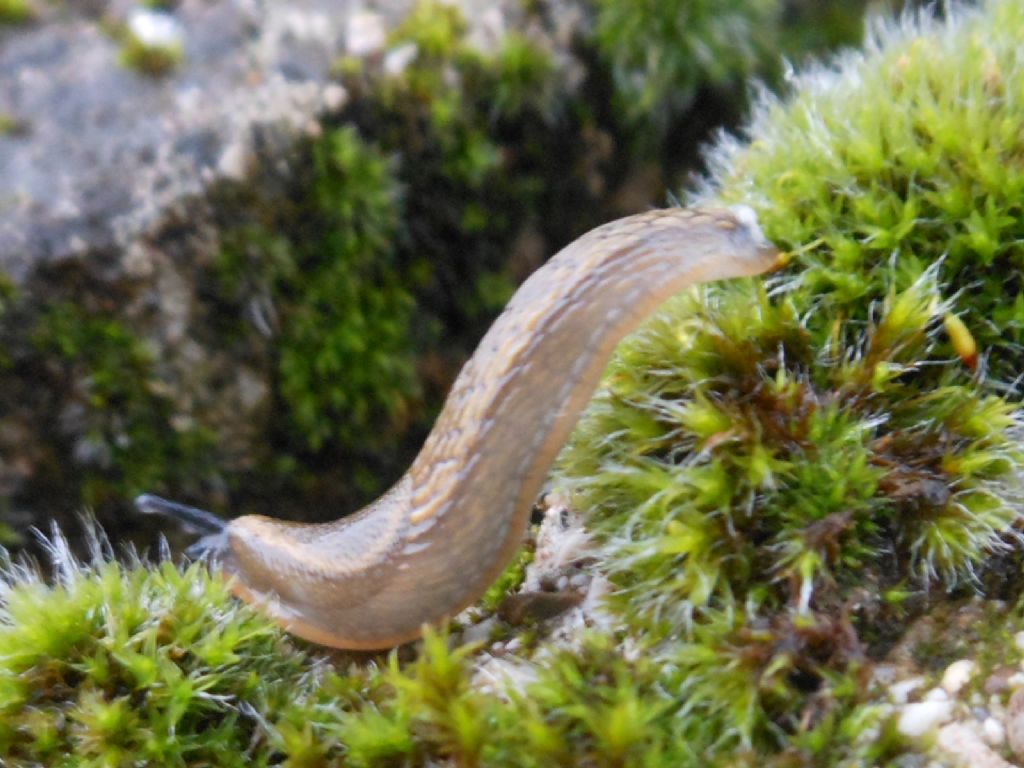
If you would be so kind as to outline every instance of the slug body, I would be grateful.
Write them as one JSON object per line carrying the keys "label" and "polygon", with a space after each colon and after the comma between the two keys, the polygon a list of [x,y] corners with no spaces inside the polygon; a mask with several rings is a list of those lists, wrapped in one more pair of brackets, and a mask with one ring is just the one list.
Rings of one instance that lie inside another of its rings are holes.
{"label": "slug body", "polygon": [[207,542],[214,559],[231,579],[235,593],[258,606],[295,634],[320,644],[349,649],[381,649],[416,638],[424,624],[452,616],[478,598],[502,571],[521,543],[532,506],[555,458],[593,392],[616,344],[666,298],[696,283],[764,273],[778,264],[778,251],[764,239],[750,208],[668,209],[632,216],[598,227],[566,247],[523,283],[458,376],[437,422],[411,468],[384,496],[355,514],[326,524],[299,524],[258,516],[237,517]]}

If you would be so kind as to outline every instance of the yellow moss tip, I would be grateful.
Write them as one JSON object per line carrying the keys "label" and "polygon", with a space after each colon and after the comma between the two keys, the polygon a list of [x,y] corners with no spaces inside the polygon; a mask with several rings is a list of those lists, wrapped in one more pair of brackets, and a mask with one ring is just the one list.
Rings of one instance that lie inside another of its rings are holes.
{"label": "yellow moss tip", "polygon": [[978,360],[978,350],[976,341],[964,322],[953,313],[947,312],[943,318],[944,326],[954,349],[966,366],[972,370],[976,368]]}

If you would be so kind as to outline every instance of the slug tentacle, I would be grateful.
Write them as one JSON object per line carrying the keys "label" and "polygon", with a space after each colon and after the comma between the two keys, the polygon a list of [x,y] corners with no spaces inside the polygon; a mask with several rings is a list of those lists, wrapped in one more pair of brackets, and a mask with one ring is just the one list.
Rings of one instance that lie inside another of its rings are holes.
{"label": "slug tentacle", "polygon": [[205,510],[171,501],[152,494],[142,494],[133,501],[137,510],[145,514],[153,514],[168,517],[176,522],[189,532],[199,534],[200,538],[185,550],[186,555],[194,560],[205,559],[215,565],[219,565],[228,553],[227,522]]}
{"label": "slug tentacle", "polygon": [[556,456],[589,399],[616,344],[666,298],[696,283],[760,274],[778,266],[779,252],[762,236],[752,209],[740,207],[729,209],[667,209],[632,216],[598,227],[567,246],[523,283],[458,376],[438,420],[409,471],[387,494],[355,514],[330,523],[308,525],[246,515],[218,529],[207,512],[141,496],[143,510],[164,512],[206,533],[215,559],[239,596],[254,603],[300,637],[339,648],[380,649],[418,637],[424,624],[451,616],[477,599],[504,568],[520,544],[533,503]]}

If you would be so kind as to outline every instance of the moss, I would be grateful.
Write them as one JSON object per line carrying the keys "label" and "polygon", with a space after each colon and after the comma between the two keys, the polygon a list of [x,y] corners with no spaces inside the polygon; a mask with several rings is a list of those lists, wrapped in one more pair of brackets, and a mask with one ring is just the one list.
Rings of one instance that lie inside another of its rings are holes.
{"label": "moss", "polygon": [[0,137],[7,136],[21,136],[28,133],[29,127],[27,123],[8,113],[0,112]]}
{"label": "moss", "polygon": [[[24,370],[49,369],[49,375],[34,383],[36,387],[48,386],[64,392],[79,414],[82,436],[77,444],[64,449],[77,455],[77,463],[82,467],[81,502],[92,506],[131,496],[147,489],[162,487],[171,467],[179,483],[192,481],[204,475],[207,455],[215,440],[199,426],[172,427],[173,404],[157,385],[151,352],[140,338],[109,314],[87,311],[69,303],[55,303],[40,314],[30,335],[34,350],[20,360]],[[57,366],[48,366],[43,360],[51,360]]]}
{"label": "moss", "polygon": [[120,54],[120,63],[127,68],[152,77],[162,77],[172,72],[180,67],[184,59],[184,50],[180,44],[157,45],[146,43],[129,33],[122,39]]}
{"label": "moss", "polygon": [[[29,571],[8,565],[0,614],[0,756],[19,765],[116,766],[145,763],[175,766],[206,764],[245,765],[268,765],[284,750],[295,756],[295,766],[315,748],[313,736],[321,721],[301,715],[317,692],[318,676],[303,653],[291,646],[269,622],[231,598],[224,584],[209,577],[200,565],[182,571],[167,561],[155,567],[123,566],[106,560],[110,552],[104,541],[93,539],[95,558],[83,566],[69,557],[65,540],[52,540],[58,585],[46,586]],[[347,689],[343,682],[333,680],[340,693]]]}
{"label": "moss", "polygon": [[600,51],[610,63],[615,83],[618,106],[634,119],[648,120],[679,113],[691,104],[698,88],[708,84],[739,83],[754,72],[772,49],[770,36],[775,27],[780,8],[776,0],[731,0],[725,3],[708,0],[686,0],[630,2],[619,0],[598,0],[594,34]]}
{"label": "moss", "polygon": [[[310,172],[298,197],[229,230],[215,268],[211,295],[221,311],[247,312],[253,302],[269,303],[271,329],[227,324],[228,334],[272,333],[277,338],[277,387],[293,441],[313,452],[339,450],[366,454],[392,443],[421,415],[436,410],[439,392],[454,371],[443,370],[425,393],[415,375],[418,355],[437,350],[442,332],[448,332],[442,354],[445,369],[455,367],[471,341],[508,298],[515,286],[503,265],[516,225],[535,208],[541,180],[509,173],[507,150],[498,134],[507,121],[537,121],[555,100],[551,58],[521,37],[511,36],[493,54],[481,55],[465,43],[465,22],[454,7],[423,2],[393,34],[394,45],[415,44],[418,55],[406,71],[394,77],[361,67],[347,72],[346,82],[359,104],[310,147]],[[376,135],[373,145],[361,136]]]}
{"label": "moss", "polygon": [[[709,727],[716,751],[745,746],[769,754],[807,738],[805,724],[828,725],[841,692],[857,688],[859,657],[882,650],[871,645],[923,609],[898,597],[907,593],[944,595],[961,582],[987,589],[986,568],[999,568],[998,553],[1015,553],[1021,505],[1019,407],[973,373],[972,337],[1015,370],[1014,323],[998,323],[1008,276],[1017,273],[1016,189],[1012,174],[1020,134],[1004,134],[1016,98],[992,96],[992,86],[1009,95],[1019,81],[1019,5],[991,1],[978,13],[964,11],[959,24],[908,26],[890,31],[865,54],[847,57],[840,69],[799,79],[791,102],[768,101],[751,129],[752,143],[727,142],[717,153],[711,187],[729,200],[755,200],[768,235],[794,252],[796,271],[774,285],[775,302],[748,286],[716,288],[679,299],[641,334],[624,345],[562,460],[569,481],[595,511],[594,527],[604,540],[603,565],[619,588],[615,604],[634,630],[655,641],[667,667],[684,671],[679,694]],[[936,189],[969,189],[958,210],[936,204]],[[976,271],[993,263],[1001,267],[987,280]],[[999,181],[984,187],[981,168]],[[1021,588],[1012,577],[996,590]]]}
{"label": "moss", "polygon": [[354,129],[341,129],[331,134],[315,148],[317,185],[313,194],[326,221],[320,254],[301,249],[294,269],[272,289],[281,297],[282,339],[279,366],[281,392],[289,406],[293,422],[314,450],[331,438],[349,444],[374,445],[369,427],[382,423],[398,425],[406,419],[406,403],[416,390],[408,335],[412,301],[393,270],[391,242],[394,237],[399,213],[396,182],[387,160],[361,140]]}
{"label": "moss", "polygon": [[827,304],[832,311],[817,314],[819,325],[839,313],[862,319],[867,307],[884,296],[894,254],[899,285],[909,285],[932,263],[938,262],[941,282],[958,288],[950,307],[976,338],[988,376],[1008,386],[1022,368],[1021,342],[1024,338],[1024,289],[1018,278],[1022,262],[1020,140],[1016,127],[1024,117],[1018,92],[1022,74],[1017,31],[1023,10],[1015,3],[988,3],[984,14],[944,28],[932,27],[923,33],[910,24],[886,36],[886,45],[871,44],[868,54],[851,54],[834,70],[817,69],[796,79],[794,97],[786,103],[765,100],[750,130],[756,140],[749,145],[725,144],[713,155],[714,177],[726,199],[753,201],[768,235],[784,247],[797,248],[801,270],[793,287],[802,305]]}
{"label": "moss", "polygon": [[33,6],[28,0],[0,0],[0,24],[20,24],[29,21],[34,17],[35,13]]}

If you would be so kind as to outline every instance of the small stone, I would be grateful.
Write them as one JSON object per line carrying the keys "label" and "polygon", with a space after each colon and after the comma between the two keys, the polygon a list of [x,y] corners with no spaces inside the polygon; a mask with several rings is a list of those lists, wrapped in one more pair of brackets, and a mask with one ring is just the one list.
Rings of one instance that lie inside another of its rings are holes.
{"label": "small stone", "polygon": [[217,170],[223,177],[239,181],[246,179],[251,159],[246,147],[242,142],[233,142],[226,147],[221,154],[217,164]]}
{"label": "small stone", "polygon": [[1024,688],[1020,688],[1014,692],[1008,703],[1005,724],[1007,741],[1017,757],[1024,757]]}
{"label": "small stone", "polygon": [[989,675],[984,684],[984,691],[988,694],[997,694],[1007,691],[1010,687],[1009,680],[1014,675],[1015,671],[1013,667],[1004,666],[996,669]]}
{"label": "small stone", "polygon": [[953,723],[943,727],[940,731],[936,742],[939,750],[954,759],[954,764],[974,768],[1012,768],[1014,767],[986,745],[975,731],[962,723]]}
{"label": "small stone", "polygon": [[1018,650],[1024,652],[1024,631],[1019,631],[1014,636],[1014,643]]}
{"label": "small stone", "polygon": [[973,661],[967,659],[963,659],[952,663],[946,669],[943,675],[941,683],[942,688],[951,696],[955,696],[970,680],[976,667]]}
{"label": "small stone", "polygon": [[911,694],[922,685],[925,681],[923,677],[914,677],[894,683],[889,688],[889,694],[892,701],[897,704],[906,704],[909,700]]}
{"label": "small stone", "polygon": [[1006,739],[1006,734],[1004,726],[996,719],[992,717],[988,717],[982,724],[982,734],[986,742],[991,745],[997,746],[1003,744]]}
{"label": "small stone", "polygon": [[926,693],[922,700],[927,701],[942,702],[949,700],[949,695],[941,688],[933,688]]}
{"label": "small stone", "polygon": [[345,49],[349,55],[360,57],[368,56],[380,52],[385,46],[387,39],[387,33],[383,17],[377,13],[365,11],[351,14],[345,32]]}
{"label": "small stone", "polygon": [[953,711],[953,703],[949,701],[924,701],[905,705],[901,711],[898,723],[898,729],[901,734],[910,737],[920,737],[950,718]]}
{"label": "small stone", "polygon": [[128,18],[127,26],[130,32],[142,45],[161,48],[176,47],[182,45],[184,34],[181,25],[169,14],[165,12],[146,9],[135,9]]}

